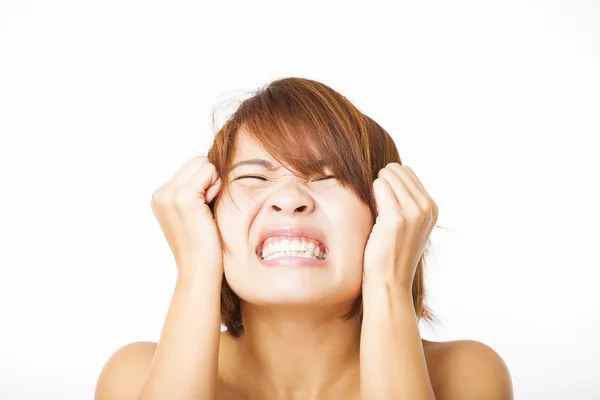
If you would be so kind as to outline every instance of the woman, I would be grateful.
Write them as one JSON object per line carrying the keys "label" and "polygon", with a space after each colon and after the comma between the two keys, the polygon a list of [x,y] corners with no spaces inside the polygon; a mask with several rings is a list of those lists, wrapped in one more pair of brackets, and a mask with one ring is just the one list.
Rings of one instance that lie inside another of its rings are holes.
{"label": "woman", "polygon": [[[420,339],[418,320],[433,321],[433,316],[424,302],[423,266],[430,234],[438,218],[438,208],[411,169],[403,166],[393,140],[383,128],[355,108],[346,98],[324,84],[307,79],[291,78],[277,80],[244,101],[218,132],[207,157],[194,157],[153,194],[151,206],[173,253],[178,269],[178,278],[159,343],[136,342],[119,349],[105,364],[96,388],[96,399],[444,399],[512,399],[512,388],[508,369],[495,351],[476,341],[431,342]],[[221,322],[228,330],[220,333]]]}

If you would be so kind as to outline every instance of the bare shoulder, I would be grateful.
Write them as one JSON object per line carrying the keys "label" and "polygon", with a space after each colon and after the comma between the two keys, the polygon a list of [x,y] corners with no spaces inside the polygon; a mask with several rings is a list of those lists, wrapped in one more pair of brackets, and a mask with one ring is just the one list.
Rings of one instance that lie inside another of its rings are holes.
{"label": "bare shoulder", "polygon": [[126,345],[120,348],[110,357],[101,370],[96,386],[95,395],[95,400],[124,399],[128,398],[135,399],[143,384],[156,350],[157,343],[151,342],[135,342]]}
{"label": "bare shoulder", "polygon": [[444,342],[434,342],[423,340],[423,347],[432,384],[437,399],[447,400],[460,399],[467,400],[471,399],[512,400],[513,396],[512,382],[508,368],[501,356],[488,345],[474,340],[463,340]]}

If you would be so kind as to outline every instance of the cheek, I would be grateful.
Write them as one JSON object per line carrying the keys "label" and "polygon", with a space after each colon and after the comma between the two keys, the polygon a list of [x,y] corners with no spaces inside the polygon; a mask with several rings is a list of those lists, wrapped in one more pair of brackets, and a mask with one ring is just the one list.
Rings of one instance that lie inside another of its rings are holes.
{"label": "cheek", "polygon": [[335,217],[337,228],[341,233],[345,240],[352,242],[354,245],[359,244],[365,244],[370,234],[373,225],[372,216],[369,207],[357,201],[355,202],[351,202],[332,208],[332,213]]}
{"label": "cheek", "polygon": [[336,232],[336,246],[340,263],[339,268],[342,268],[345,279],[350,279],[355,284],[359,284],[362,277],[364,250],[372,229],[372,217],[369,207],[357,201],[357,202],[350,201],[345,203],[343,202],[338,203],[338,207],[332,207],[330,211],[332,226]]}
{"label": "cheek", "polygon": [[225,257],[229,257],[239,251],[239,249],[247,235],[248,218],[242,207],[237,203],[238,207],[231,203],[221,204],[216,213],[216,218],[220,233],[224,242],[226,243],[231,255],[225,254]]}

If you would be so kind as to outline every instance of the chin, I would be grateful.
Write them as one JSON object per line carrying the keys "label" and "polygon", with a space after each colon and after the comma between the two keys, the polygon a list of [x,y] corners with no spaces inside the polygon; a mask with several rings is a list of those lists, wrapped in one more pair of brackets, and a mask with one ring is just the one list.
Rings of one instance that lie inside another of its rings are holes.
{"label": "chin", "polygon": [[271,279],[267,285],[265,282],[244,282],[228,281],[231,288],[238,297],[248,303],[255,305],[262,305],[329,306],[338,305],[342,306],[353,302],[360,295],[360,283],[351,285],[347,284],[333,284],[324,280],[318,281],[296,277],[296,279]]}
{"label": "chin", "polygon": [[344,270],[338,265],[333,265],[328,262],[319,267],[303,266],[265,266],[258,260],[247,262],[237,262],[233,259],[225,260],[225,276],[230,287],[239,298],[249,303],[259,305],[291,304],[300,305],[328,305],[350,303],[354,301],[360,294],[362,282],[362,265],[349,266],[347,261],[343,260],[347,266]]}

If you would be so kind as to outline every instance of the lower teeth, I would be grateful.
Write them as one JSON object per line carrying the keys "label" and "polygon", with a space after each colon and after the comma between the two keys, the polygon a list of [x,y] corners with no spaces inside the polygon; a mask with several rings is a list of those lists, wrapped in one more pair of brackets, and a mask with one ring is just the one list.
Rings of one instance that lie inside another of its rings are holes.
{"label": "lower teeth", "polygon": [[279,252],[273,253],[266,257],[262,257],[261,259],[265,260],[269,260],[277,257],[288,256],[297,257],[301,257],[310,259],[315,260],[324,260],[324,256],[322,255],[318,257],[311,253],[309,257],[305,256],[310,253],[302,252],[288,251],[286,252]]}

